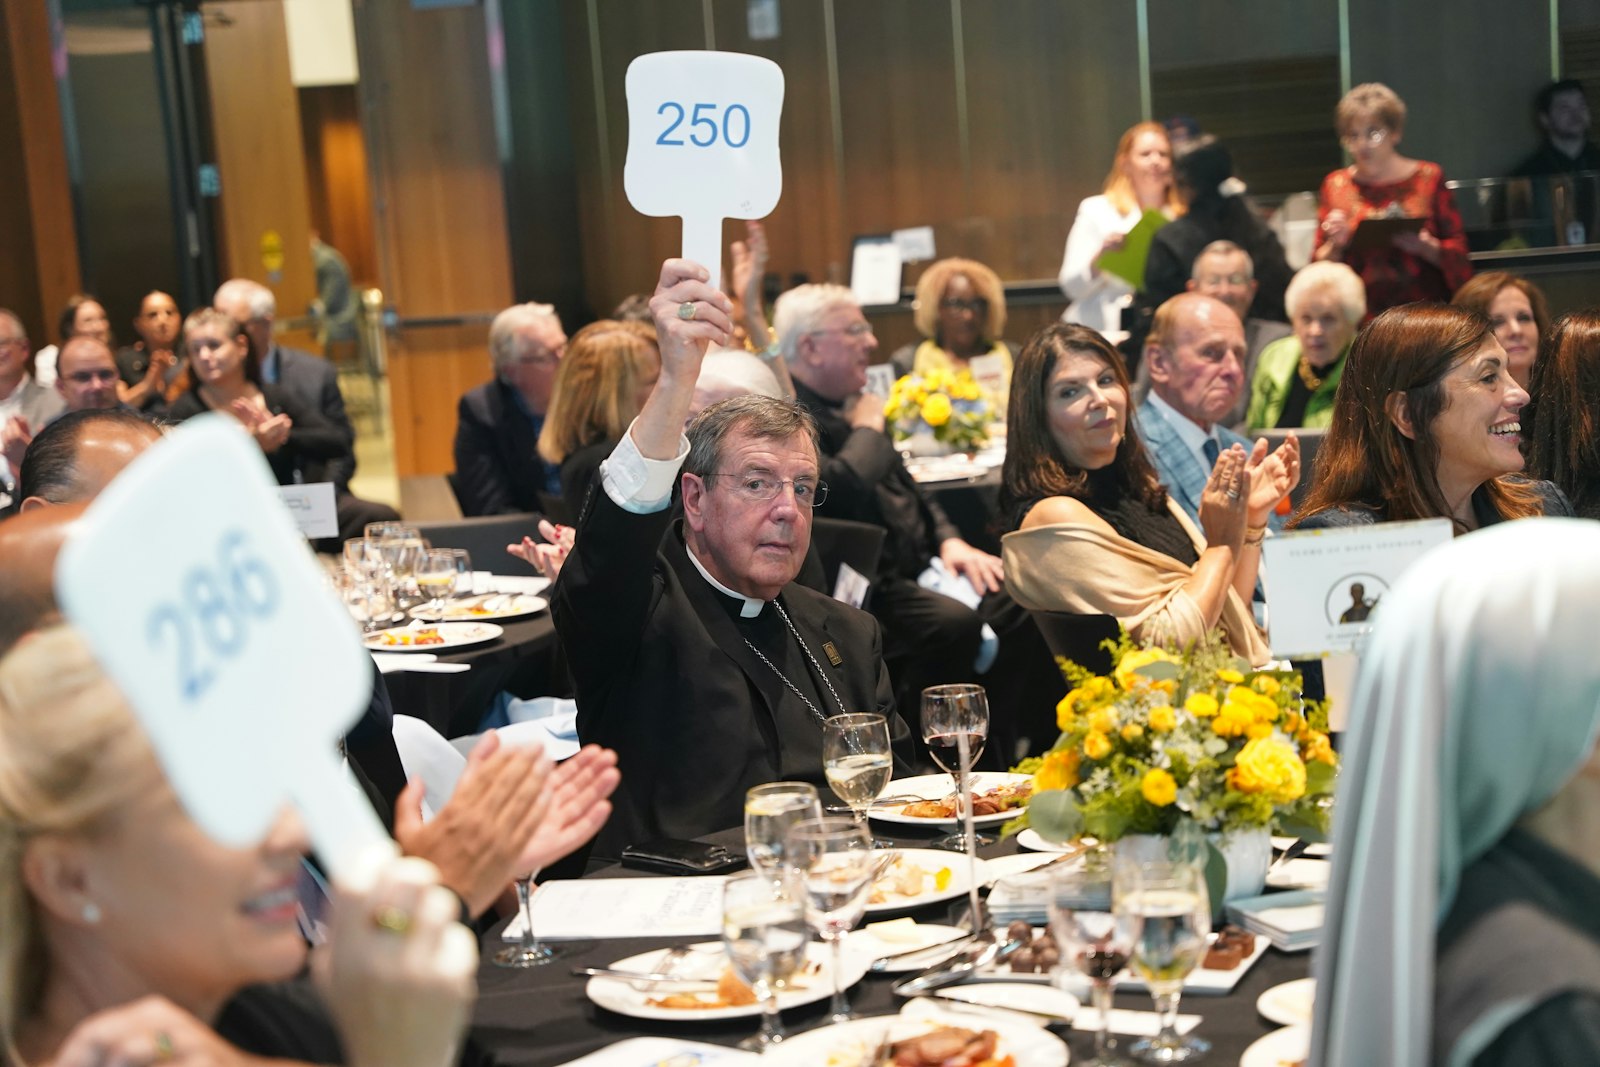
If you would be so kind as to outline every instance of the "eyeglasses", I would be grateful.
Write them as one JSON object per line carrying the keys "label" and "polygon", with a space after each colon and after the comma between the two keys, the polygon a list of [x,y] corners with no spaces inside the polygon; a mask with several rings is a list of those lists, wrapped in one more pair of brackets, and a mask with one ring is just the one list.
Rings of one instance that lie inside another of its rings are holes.
{"label": "eyeglasses", "polygon": [[775,499],[785,486],[792,486],[796,504],[814,508],[826,501],[829,486],[824,483],[799,480],[782,480],[755,474],[733,474],[719,473],[707,476],[712,477],[734,479],[735,483],[732,488],[735,493],[756,502],[769,502]]}
{"label": "eyeglasses", "polygon": [[944,299],[940,301],[939,308],[943,310],[959,313],[968,312],[978,315],[988,314],[989,302],[981,297],[968,300],[956,299]]}
{"label": "eyeglasses", "polygon": [[809,331],[810,334],[833,333],[843,333],[854,339],[873,333],[873,327],[868,323],[863,321],[854,323],[846,327],[823,328]]}
{"label": "eyeglasses", "polygon": [[26,345],[27,341],[26,335],[18,337],[12,337],[0,338],[0,346],[15,345]]}
{"label": "eyeglasses", "polygon": [[1391,131],[1383,127],[1370,127],[1362,132],[1349,131],[1341,134],[1339,139],[1341,144],[1348,145],[1359,145],[1364,143],[1368,145],[1378,145],[1390,136]]}
{"label": "eyeglasses", "polygon": [[74,372],[66,376],[71,381],[78,384],[87,384],[91,382],[108,382],[116,380],[119,375],[115,369],[103,369],[99,370],[90,370]]}
{"label": "eyeglasses", "polygon": [[1198,283],[1203,286],[1213,287],[1225,285],[1234,286],[1242,286],[1250,284],[1253,279],[1251,275],[1243,273],[1234,273],[1226,275],[1210,275],[1198,279]]}

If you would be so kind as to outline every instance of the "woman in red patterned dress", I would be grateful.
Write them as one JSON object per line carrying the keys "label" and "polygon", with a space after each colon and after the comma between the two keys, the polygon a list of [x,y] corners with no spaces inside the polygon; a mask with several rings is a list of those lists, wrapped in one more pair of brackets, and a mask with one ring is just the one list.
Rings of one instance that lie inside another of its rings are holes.
{"label": "woman in red patterned dress", "polygon": [[[1353,157],[1354,165],[1331,172],[1321,186],[1316,259],[1344,261],[1360,275],[1366,287],[1368,320],[1390,307],[1417,301],[1446,301],[1473,275],[1461,220],[1439,164],[1404,157],[1397,151],[1403,133],[1406,110],[1403,101],[1385,85],[1372,83],[1357,86],[1343,97],[1335,112],[1341,142]],[[1350,248],[1351,239],[1362,219],[1397,216],[1424,218],[1422,230],[1397,234],[1386,247]]]}

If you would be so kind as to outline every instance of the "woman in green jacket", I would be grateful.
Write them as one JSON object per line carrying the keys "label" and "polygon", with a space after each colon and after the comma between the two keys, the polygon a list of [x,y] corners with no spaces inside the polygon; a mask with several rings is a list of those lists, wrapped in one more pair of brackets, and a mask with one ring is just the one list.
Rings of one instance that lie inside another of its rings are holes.
{"label": "woman in green jacket", "polygon": [[1366,311],[1365,288],[1358,274],[1342,263],[1327,261],[1307,265],[1290,280],[1284,299],[1294,334],[1268,345],[1260,355],[1251,386],[1251,398],[1246,421],[1252,433],[1276,427],[1326,427],[1331,421],[1334,400],[1352,339]]}

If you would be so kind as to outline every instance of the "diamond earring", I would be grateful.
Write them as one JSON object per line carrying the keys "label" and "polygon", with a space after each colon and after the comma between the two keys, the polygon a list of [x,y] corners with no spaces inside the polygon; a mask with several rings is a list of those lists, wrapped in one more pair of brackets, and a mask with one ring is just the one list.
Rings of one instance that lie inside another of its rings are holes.
{"label": "diamond earring", "polygon": [[84,922],[91,924],[97,924],[101,921],[102,913],[98,905],[91,901],[84,903],[81,912],[81,916]]}

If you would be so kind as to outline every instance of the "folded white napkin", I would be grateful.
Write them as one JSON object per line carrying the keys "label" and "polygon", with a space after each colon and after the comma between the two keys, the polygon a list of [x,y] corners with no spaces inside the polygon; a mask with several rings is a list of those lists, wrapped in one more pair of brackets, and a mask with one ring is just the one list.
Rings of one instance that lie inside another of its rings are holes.
{"label": "folded white napkin", "polygon": [[576,705],[574,700],[545,696],[531,699],[512,698],[507,704],[507,715],[513,730],[538,739],[552,759],[559,760],[568,758],[580,749],[576,724]]}

